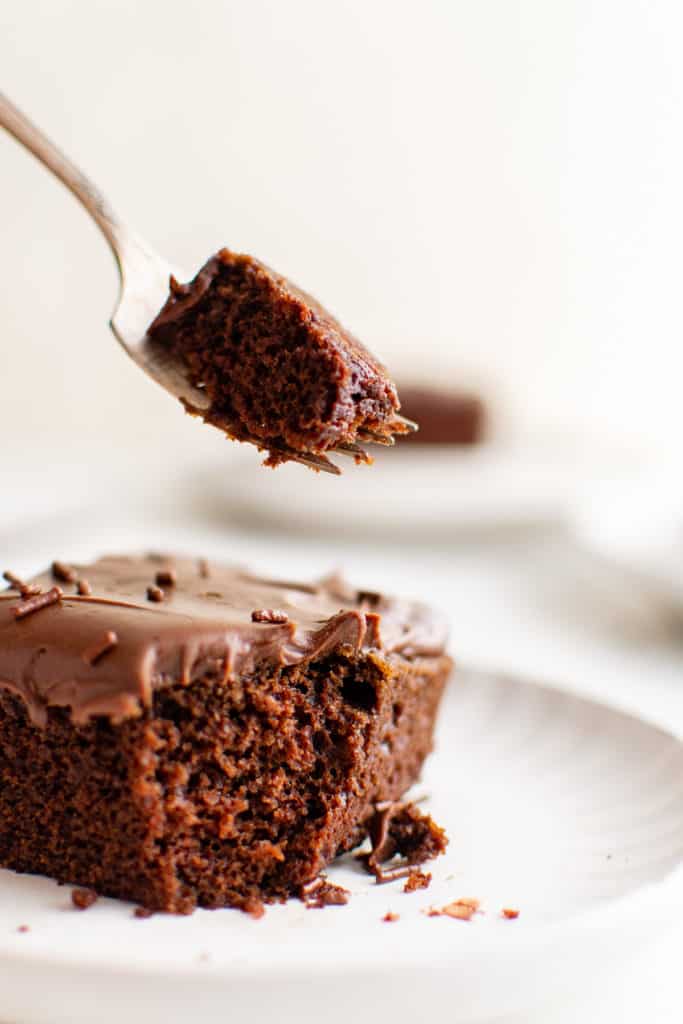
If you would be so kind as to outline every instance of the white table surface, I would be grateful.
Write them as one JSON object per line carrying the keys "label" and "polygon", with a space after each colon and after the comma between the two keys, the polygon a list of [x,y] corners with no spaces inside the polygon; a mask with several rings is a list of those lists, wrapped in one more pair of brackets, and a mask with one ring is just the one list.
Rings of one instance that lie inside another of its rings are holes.
{"label": "white table surface", "polygon": [[[315,539],[246,529],[231,524],[229,509],[207,504],[202,488],[187,488],[179,462],[172,471],[155,461],[155,469],[135,472],[139,485],[126,500],[101,501],[104,492],[78,496],[78,504],[100,504],[97,515],[65,513],[44,519],[39,529],[29,524],[41,511],[28,497],[21,509],[22,495],[3,489],[3,515],[0,519],[0,563],[27,572],[46,559],[82,557],[109,548],[174,546],[267,568],[272,575],[320,573],[339,566],[355,581],[420,597],[448,610],[452,622],[452,652],[461,663],[505,670],[563,686],[632,711],[683,735],[683,623],[668,622],[645,598],[608,569],[599,567],[573,545],[563,527],[435,538],[415,542],[320,536]],[[683,937],[683,912],[681,926],[666,936],[652,935],[652,943],[638,959],[586,989],[579,976],[573,1005],[553,1006],[523,1019],[531,1024],[568,1024],[580,1020],[589,1024],[680,1021],[683,1010],[683,978],[679,967]],[[12,499],[18,514],[7,515]]]}

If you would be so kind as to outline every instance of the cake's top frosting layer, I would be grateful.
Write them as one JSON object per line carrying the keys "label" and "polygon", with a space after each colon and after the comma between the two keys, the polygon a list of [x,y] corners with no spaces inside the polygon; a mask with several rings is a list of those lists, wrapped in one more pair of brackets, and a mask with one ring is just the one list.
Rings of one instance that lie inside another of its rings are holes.
{"label": "cake's top frosting layer", "polygon": [[45,722],[47,706],[68,706],[77,724],[101,713],[117,720],[138,714],[149,703],[156,688],[209,676],[222,681],[266,667],[293,665],[346,645],[353,652],[375,650],[408,658],[442,655],[447,635],[443,623],[425,606],[395,600],[373,592],[355,590],[336,575],[311,584],[263,579],[237,567],[222,567],[199,560],[162,555],[105,557],[86,567],[55,563],[51,570],[25,584],[10,575],[12,586],[0,594],[0,686],[24,698],[35,723]]}

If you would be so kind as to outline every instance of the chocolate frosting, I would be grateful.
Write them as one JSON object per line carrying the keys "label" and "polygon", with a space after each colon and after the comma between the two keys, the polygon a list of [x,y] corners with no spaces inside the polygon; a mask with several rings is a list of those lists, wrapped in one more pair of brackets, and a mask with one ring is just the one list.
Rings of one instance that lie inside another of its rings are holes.
{"label": "chocolate frosting", "polygon": [[[145,556],[108,556],[88,566],[73,566],[73,581],[61,583],[62,598],[20,618],[15,613],[23,598],[14,587],[0,593],[0,686],[24,699],[34,723],[45,725],[48,706],[68,707],[76,725],[103,714],[117,721],[137,715],[152,702],[153,690],[179,682],[186,684],[209,674],[220,683],[268,667],[294,665],[344,646],[352,653],[374,650],[408,659],[442,655],[447,635],[443,623],[426,607],[354,589],[336,575],[310,585],[263,579],[237,567],[208,566],[204,561],[149,554]],[[30,581],[46,592],[55,587],[54,569]],[[166,580],[160,601],[146,595],[157,589],[157,580]],[[79,581],[88,580],[90,595],[79,594]]]}

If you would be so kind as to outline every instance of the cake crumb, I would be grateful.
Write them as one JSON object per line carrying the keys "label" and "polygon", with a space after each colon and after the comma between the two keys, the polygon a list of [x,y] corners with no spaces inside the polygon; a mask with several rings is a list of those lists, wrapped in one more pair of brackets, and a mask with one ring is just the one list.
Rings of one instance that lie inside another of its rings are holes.
{"label": "cake crumb", "polygon": [[154,585],[147,587],[146,593],[147,599],[152,602],[159,603],[164,601],[164,592],[159,586]]}
{"label": "cake crumb", "polygon": [[18,925],[17,932],[22,933],[26,933],[30,931],[30,927],[25,924],[23,924],[19,926]]}
{"label": "cake crumb", "polygon": [[382,921],[384,922],[391,923],[396,922],[400,919],[400,915],[396,913],[389,911],[383,916]]}
{"label": "cake crumb", "polygon": [[261,919],[265,914],[265,908],[262,901],[255,899],[249,899],[244,905],[242,909],[255,920]]}
{"label": "cake crumb", "polygon": [[430,907],[427,913],[429,917],[445,916],[459,920],[470,921],[475,913],[481,913],[480,909],[480,901],[473,898],[461,898],[450,903],[440,908]]}
{"label": "cake crumb", "polygon": [[154,911],[146,907],[140,906],[135,908],[134,913],[135,918],[142,919],[148,919],[154,915]]}
{"label": "cake crumb", "polygon": [[502,908],[502,916],[506,919],[514,919],[518,918],[520,913],[519,909],[511,908]]}
{"label": "cake crumb", "polygon": [[419,870],[413,870],[410,873],[404,886],[404,892],[409,893],[419,890],[428,888],[432,879],[431,873],[425,873]]}
{"label": "cake crumb", "polygon": [[310,882],[302,886],[299,891],[299,897],[308,909],[314,908],[319,909],[332,905],[347,905],[350,893],[342,887],[329,882],[325,875],[319,875]]}
{"label": "cake crumb", "polygon": [[411,876],[413,867],[444,853],[449,841],[445,832],[429,815],[421,813],[411,802],[388,802],[376,804],[374,815],[367,826],[372,847],[371,852],[358,855],[369,873],[375,874],[376,883],[380,884]]}
{"label": "cake crumb", "polygon": [[91,889],[80,888],[72,890],[71,897],[72,903],[77,910],[86,910],[94,904],[98,898],[97,893]]}

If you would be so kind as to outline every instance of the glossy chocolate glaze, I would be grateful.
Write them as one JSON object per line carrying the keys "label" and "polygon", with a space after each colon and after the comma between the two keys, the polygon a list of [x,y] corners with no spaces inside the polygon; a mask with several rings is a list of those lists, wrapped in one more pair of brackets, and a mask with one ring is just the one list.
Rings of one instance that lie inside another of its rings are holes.
{"label": "glossy chocolate glaze", "polygon": [[[0,593],[0,686],[23,698],[36,725],[45,724],[48,706],[68,706],[77,725],[98,714],[116,720],[136,715],[151,702],[154,689],[207,676],[221,683],[265,668],[296,664],[345,646],[349,653],[374,650],[408,659],[442,655],[447,637],[443,623],[425,606],[402,602],[368,591],[356,591],[336,575],[309,585],[263,579],[239,568],[208,565],[204,561],[151,554],[147,556],[109,556],[87,566],[74,566],[74,582],[61,583],[62,599],[17,618],[22,599],[16,588]],[[170,571],[174,583],[162,588],[162,600],[148,600],[146,592]],[[45,592],[54,588],[54,570],[30,580]],[[276,610],[287,620],[270,622],[271,615],[256,616],[266,621],[251,621],[254,612]],[[89,583],[90,595],[78,594],[83,579]]]}

